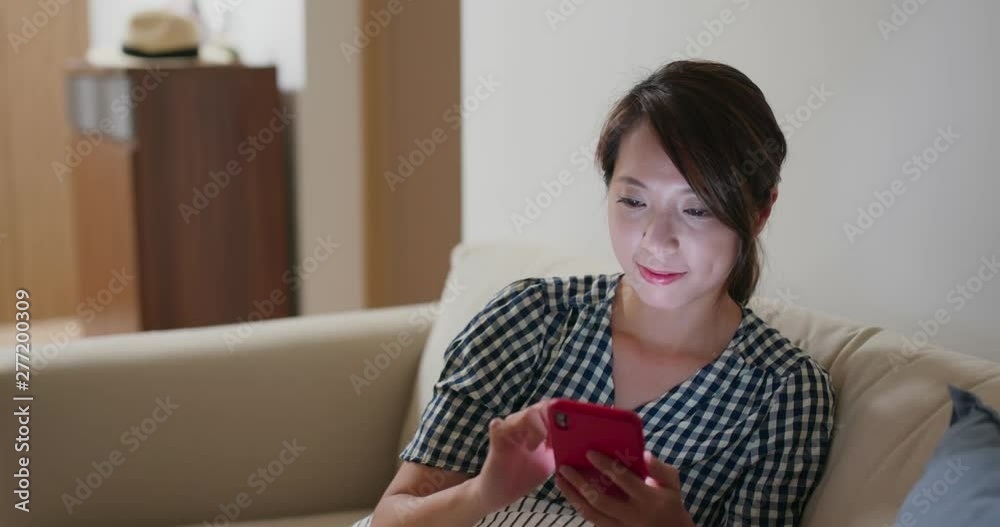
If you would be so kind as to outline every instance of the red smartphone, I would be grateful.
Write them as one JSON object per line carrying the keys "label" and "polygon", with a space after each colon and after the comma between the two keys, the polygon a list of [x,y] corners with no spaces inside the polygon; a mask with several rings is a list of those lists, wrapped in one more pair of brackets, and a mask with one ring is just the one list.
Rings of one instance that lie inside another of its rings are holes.
{"label": "red smartphone", "polygon": [[603,453],[644,479],[648,476],[647,467],[643,457],[645,446],[643,429],[641,420],[635,412],[586,402],[557,398],[548,407],[546,423],[548,431],[547,441],[551,445],[557,467],[564,464],[569,465],[577,470],[600,492],[626,500],[627,494],[587,460],[586,451],[593,450]]}

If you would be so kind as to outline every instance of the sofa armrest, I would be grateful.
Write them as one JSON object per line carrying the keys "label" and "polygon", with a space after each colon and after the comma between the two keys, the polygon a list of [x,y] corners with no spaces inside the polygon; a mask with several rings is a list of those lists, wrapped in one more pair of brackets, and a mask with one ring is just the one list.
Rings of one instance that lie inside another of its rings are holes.
{"label": "sofa armrest", "polygon": [[[59,349],[33,352],[30,420],[31,520],[36,525],[173,525],[206,521],[276,517],[374,507],[394,473],[400,433],[424,343],[434,318],[429,303],[406,306],[201,328],[148,332],[81,339]],[[15,438],[18,426],[9,413],[0,426],[4,438]],[[12,350],[0,362],[4,378],[14,380]],[[13,480],[8,477],[4,492],[13,494]]]}

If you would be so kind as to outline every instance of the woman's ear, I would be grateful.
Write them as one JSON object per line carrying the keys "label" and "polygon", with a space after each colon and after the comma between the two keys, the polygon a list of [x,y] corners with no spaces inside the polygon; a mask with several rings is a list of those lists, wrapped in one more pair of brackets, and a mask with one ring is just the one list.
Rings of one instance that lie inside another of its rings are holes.
{"label": "woman's ear", "polygon": [[758,219],[758,223],[755,230],[755,236],[760,234],[771,213],[773,205],[777,199],[778,193],[777,185],[771,189],[768,203],[762,210]]}

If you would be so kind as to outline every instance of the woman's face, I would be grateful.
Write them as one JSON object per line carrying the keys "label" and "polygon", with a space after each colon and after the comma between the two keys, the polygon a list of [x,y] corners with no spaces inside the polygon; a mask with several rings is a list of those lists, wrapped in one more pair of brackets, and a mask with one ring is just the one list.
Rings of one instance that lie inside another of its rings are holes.
{"label": "woman's face", "polygon": [[[718,220],[692,190],[660,145],[657,135],[647,120],[642,120],[626,133],[622,140],[608,192],[608,222],[613,249],[630,285],[644,303],[656,309],[674,309],[707,297],[714,299],[724,293],[725,283],[738,253],[739,239],[736,233]],[[656,273],[671,273],[679,275],[664,280],[662,276],[646,273],[643,268]]]}

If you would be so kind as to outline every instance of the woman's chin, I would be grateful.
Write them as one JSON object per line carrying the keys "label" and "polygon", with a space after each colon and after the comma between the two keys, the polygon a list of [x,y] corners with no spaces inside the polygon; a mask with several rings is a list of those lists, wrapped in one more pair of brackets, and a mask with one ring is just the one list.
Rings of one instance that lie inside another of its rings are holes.
{"label": "woman's chin", "polygon": [[677,283],[662,285],[646,282],[641,276],[637,278],[630,277],[630,285],[642,303],[650,308],[658,310],[671,310],[680,308],[686,305],[690,302],[690,297],[683,288],[677,287]]}

